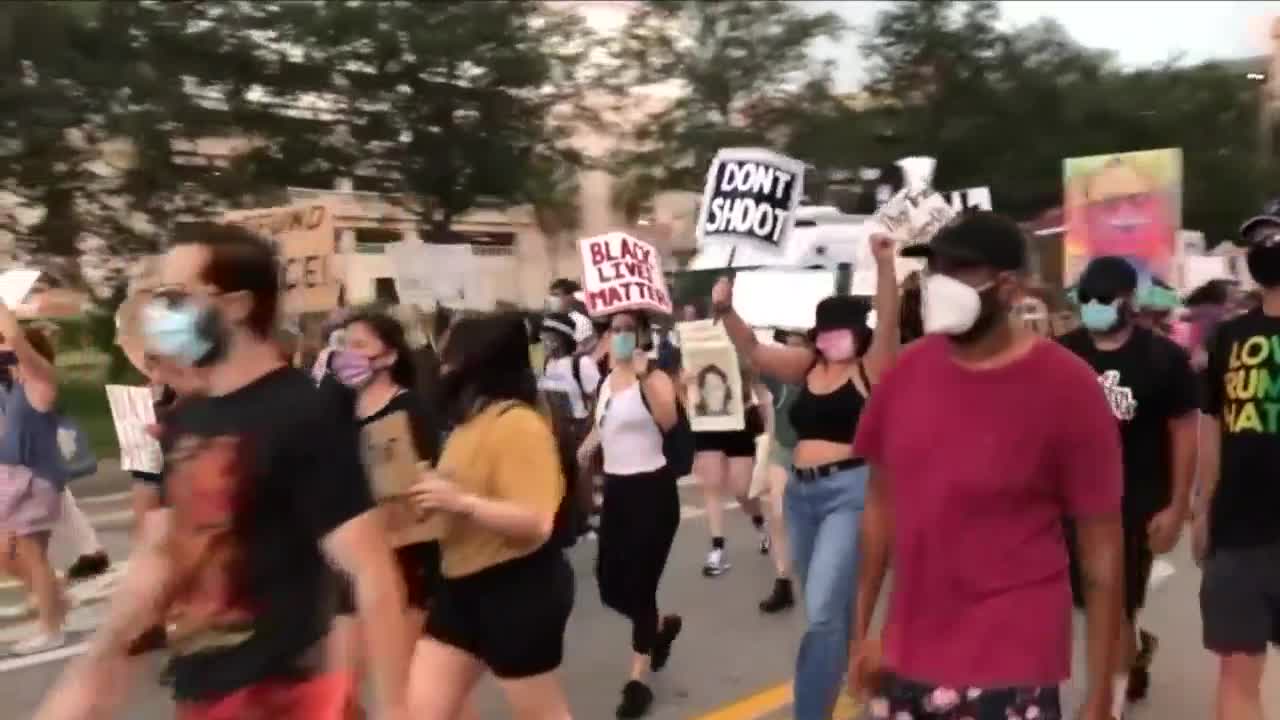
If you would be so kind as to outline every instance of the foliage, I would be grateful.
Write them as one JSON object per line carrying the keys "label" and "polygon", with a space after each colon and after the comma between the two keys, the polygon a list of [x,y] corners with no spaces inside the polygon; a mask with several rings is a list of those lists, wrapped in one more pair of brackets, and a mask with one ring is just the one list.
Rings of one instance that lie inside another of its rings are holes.
{"label": "foliage", "polygon": [[[843,28],[839,18],[831,13],[810,14],[783,0],[730,0],[722,2],[645,2],[635,10],[610,46],[602,73],[602,84],[615,100],[612,133],[626,136],[626,144],[615,156],[612,170],[621,178],[614,203],[632,217],[654,192],[669,189],[697,190],[713,155],[721,147],[748,145],[772,145],[789,137],[787,121],[798,117],[804,90],[830,86],[823,67],[811,60],[810,47],[820,38],[836,38]],[[654,109],[637,108],[637,91],[661,86],[671,99]]]}

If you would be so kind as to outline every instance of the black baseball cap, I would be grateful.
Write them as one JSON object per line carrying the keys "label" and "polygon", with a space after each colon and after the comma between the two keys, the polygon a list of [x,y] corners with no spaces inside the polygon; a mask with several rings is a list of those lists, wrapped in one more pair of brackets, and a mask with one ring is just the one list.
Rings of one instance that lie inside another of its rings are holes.
{"label": "black baseball cap", "polygon": [[1090,262],[1080,277],[1077,287],[1077,294],[1082,298],[1098,299],[1108,302],[1116,297],[1129,294],[1137,290],[1138,282],[1138,273],[1129,261],[1119,256],[1100,256]]}
{"label": "black baseball cap", "polygon": [[911,258],[923,258],[942,257],[966,264],[993,268],[999,270],[1024,270],[1027,264],[1026,240],[1020,226],[1008,217],[990,211],[966,212],[938,231],[929,243],[909,246],[900,251],[901,256]]}
{"label": "black baseball cap", "polygon": [[1262,230],[1280,230],[1280,199],[1273,199],[1264,208],[1261,214],[1250,218],[1243,223],[1240,228],[1238,245],[1248,246],[1266,237],[1271,245],[1276,235],[1274,232],[1263,234]]}

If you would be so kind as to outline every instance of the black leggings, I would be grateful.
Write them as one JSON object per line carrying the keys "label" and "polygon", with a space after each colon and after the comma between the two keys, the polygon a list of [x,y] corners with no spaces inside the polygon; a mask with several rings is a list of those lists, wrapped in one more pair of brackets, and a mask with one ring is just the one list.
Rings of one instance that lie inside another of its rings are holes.
{"label": "black leggings", "polygon": [[653,472],[622,476],[606,475],[600,522],[596,574],[602,603],[632,621],[632,647],[637,654],[650,655],[657,641],[659,625],[657,591],[680,520],[680,505],[675,479],[666,467]]}

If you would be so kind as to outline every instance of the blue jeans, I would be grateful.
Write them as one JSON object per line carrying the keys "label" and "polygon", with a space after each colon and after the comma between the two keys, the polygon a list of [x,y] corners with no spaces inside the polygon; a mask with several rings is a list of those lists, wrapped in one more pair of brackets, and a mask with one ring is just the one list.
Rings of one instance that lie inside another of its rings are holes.
{"label": "blue jeans", "polygon": [[801,481],[790,471],[785,493],[784,509],[795,569],[801,584],[808,624],[800,646],[794,681],[794,720],[829,720],[843,683],[849,660],[848,656],[856,578],[859,528],[866,494],[868,469],[865,465],[819,479]]}

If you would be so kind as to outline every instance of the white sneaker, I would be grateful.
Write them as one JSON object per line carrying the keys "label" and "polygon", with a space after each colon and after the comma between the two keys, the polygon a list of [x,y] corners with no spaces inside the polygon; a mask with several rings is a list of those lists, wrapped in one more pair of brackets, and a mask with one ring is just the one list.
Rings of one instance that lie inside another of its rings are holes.
{"label": "white sneaker", "polygon": [[721,575],[729,570],[731,566],[724,558],[724,550],[717,548],[713,548],[709,553],[703,567],[703,574],[707,577],[716,577]]}
{"label": "white sneaker", "polygon": [[58,649],[66,644],[66,636],[61,632],[51,634],[41,633],[13,644],[10,648],[10,654],[20,656],[26,656],[38,654]]}
{"label": "white sneaker", "polygon": [[768,555],[771,548],[771,540],[768,529],[767,522],[763,527],[758,530],[759,540],[759,550],[762,555]]}

